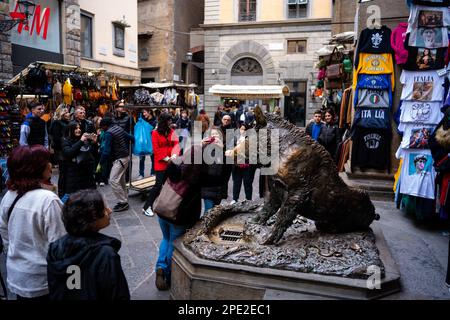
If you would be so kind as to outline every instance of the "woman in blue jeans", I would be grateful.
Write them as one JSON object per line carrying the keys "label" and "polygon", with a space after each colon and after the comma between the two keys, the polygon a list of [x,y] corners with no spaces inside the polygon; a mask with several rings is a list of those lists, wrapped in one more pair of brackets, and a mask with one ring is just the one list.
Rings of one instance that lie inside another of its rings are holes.
{"label": "woman in blue jeans", "polygon": [[[170,287],[172,254],[174,250],[174,241],[181,236],[199,220],[201,211],[201,186],[200,175],[202,165],[192,164],[194,162],[192,157],[190,164],[184,164],[185,161],[181,161],[182,164],[178,166],[171,162],[168,166],[166,173],[167,177],[171,182],[178,183],[182,183],[188,186],[187,193],[184,197],[178,209],[177,217],[173,220],[169,220],[164,218],[158,217],[160,228],[163,236],[159,247],[159,254],[156,266],[156,277],[155,284],[158,290],[168,290]],[[194,153],[187,152],[183,157],[193,156]],[[159,196],[165,196],[161,192]]]}

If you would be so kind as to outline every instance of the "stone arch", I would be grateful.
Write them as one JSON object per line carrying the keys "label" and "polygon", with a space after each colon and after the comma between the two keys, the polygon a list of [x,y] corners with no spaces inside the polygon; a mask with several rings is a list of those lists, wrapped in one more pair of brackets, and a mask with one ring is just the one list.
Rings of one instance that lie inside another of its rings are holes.
{"label": "stone arch", "polygon": [[271,79],[276,79],[275,68],[273,60],[271,55],[269,51],[262,45],[252,40],[245,40],[241,41],[230,48],[223,57],[221,61],[221,69],[225,70],[226,78],[225,77],[226,84],[231,84],[231,71],[236,62],[243,58],[247,58],[246,57],[254,59],[259,62],[263,70],[263,78],[264,84],[276,84]]}

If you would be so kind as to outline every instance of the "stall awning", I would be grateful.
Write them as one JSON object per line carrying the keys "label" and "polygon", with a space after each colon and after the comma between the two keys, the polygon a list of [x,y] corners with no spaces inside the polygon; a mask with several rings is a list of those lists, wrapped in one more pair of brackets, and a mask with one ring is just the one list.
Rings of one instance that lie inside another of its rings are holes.
{"label": "stall awning", "polygon": [[158,83],[156,82],[152,82],[150,83],[141,84],[137,85],[125,86],[121,86],[121,88],[143,88],[154,89],[173,88],[190,88],[194,89],[198,87],[196,84],[180,84],[169,82]]}
{"label": "stall awning", "polygon": [[209,92],[216,96],[224,98],[248,99],[257,98],[265,99],[276,98],[281,98],[290,94],[290,89],[286,86],[282,86],[264,85],[256,86],[234,85],[213,85],[209,90]]}

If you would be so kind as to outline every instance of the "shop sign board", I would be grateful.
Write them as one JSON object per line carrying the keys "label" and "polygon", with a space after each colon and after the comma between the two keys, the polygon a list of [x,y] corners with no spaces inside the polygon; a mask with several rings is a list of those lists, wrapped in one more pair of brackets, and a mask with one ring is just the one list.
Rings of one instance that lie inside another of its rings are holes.
{"label": "shop sign board", "polygon": [[[32,14],[29,19],[28,24],[20,23],[13,29],[11,31],[11,40],[12,44],[48,51],[56,53],[60,53],[60,31],[61,27],[60,22],[60,12],[59,1],[55,0],[40,0],[35,2],[36,6],[35,8],[31,8]],[[22,14],[20,11],[16,0],[10,2],[10,16],[13,18],[19,18]]]}

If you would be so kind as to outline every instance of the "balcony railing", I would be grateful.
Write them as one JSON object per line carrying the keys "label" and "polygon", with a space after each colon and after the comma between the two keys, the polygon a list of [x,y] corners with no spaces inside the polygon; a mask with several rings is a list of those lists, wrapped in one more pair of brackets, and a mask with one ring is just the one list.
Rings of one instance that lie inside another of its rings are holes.
{"label": "balcony railing", "polygon": [[256,21],[256,12],[252,12],[254,13],[240,13],[239,16],[239,22]]}

